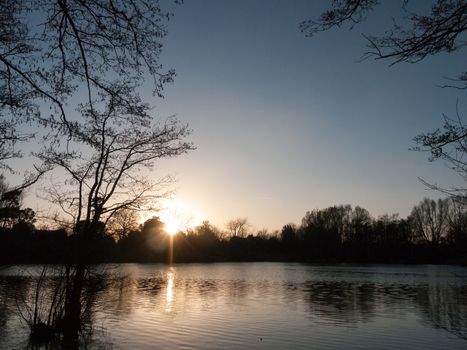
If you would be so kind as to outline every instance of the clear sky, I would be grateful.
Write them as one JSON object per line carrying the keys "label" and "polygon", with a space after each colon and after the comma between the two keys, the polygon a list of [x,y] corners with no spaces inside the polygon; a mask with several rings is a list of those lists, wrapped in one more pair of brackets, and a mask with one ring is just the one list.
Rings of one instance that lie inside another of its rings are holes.
{"label": "clear sky", "polygon": [[[465,69],[465,52],[431,57],[417,64],[399,64],[390,68],[387,61],[359,60],[365,49],[365,42],[360,33],[378,34],[391,26],[391,16],[398,16],[401,1],[387,1],[369,16],[368,20],[350,31],[345,28],[323,33],[313,38],[307,38],[297,29],[301,20],[317,17],[327,7],[328,1],[274,0],[186,0],[183,5],[174,6],[174,17],[168,24],[169,35],[164,39],[162,59],[166,68],[176,68],[176,82],[165,90],[165,100],[154,99],[150,94],[144,96],[156,107],[155,112],[160,116],[175,114],[194,129],[191,139],[198,149],[180,158],[162,162],[154,176],[170,173],[178,174],[177,191],[174,199],[194,211],[197,217],[208,220],[222,228],[229,219],[246,216],[255,228],[279,229],[288,222],[299,223],[307,210],[339,204],[362,205],[375,216],[396,212],[404,216],[424,197],[438,197],[437,192],[427,191],[417,177],[448,186],[460,180],[440,162],[428,163],[426,154],[411,151],[413,136],[440,126],[442,113],[454,114],[457,99],[464,116],[467,107],[461,91],[436,87],[445,82],[442,77],[455,77]],[[426,2],[419,1],[418,6],[426,6]]]}
{"label": "clear sky", "polygon": [[199,214],[222,227],[229,218],[246,217],[257,228],[277,229],[289,222],[299,222],[307,210],[348,203],[365,207],[374,215],[397,212],[404,216],[425,196],[438,197],[437,193],[426,190],[417,177],[422,177],[440,184],[451,185],[459,179],[441,163],[429,163],[425,154],[409,151],[414,145],[412,138],[419,133],[440,126],[442,113],[454,114],[457,98],[463,111],[462,92],[437,87],[446,76],[455,76],[464,70],[465,53],[432,57],[418,64],[404,64],[388,67],[389,62],[367,60],[358,62],[365,49],[365,42],[360,33],[378,34],[391,25],[391,15],[397,16],[400,4],[396,1],[387,2],[370,15],[367,22],[349,31],[345,29],[329,31],[313,38],[306,38],[297,28],[301,20],[318,16],[328,1],[247,0],[242,1],[212,0],[193,1],[187,0],[184,5],[175,7],[175,16],[169,23],[169,34],[165,41],[163,62],[177,71],[176,83],[167,89],[165,101],[157,101],[157,112],[163,114],[177,113],[180,119],[189,123],[194,131],[192,138],[197,147],[196,151],[167,163],[160,169],[178,173],[177,199],[192,206]]}

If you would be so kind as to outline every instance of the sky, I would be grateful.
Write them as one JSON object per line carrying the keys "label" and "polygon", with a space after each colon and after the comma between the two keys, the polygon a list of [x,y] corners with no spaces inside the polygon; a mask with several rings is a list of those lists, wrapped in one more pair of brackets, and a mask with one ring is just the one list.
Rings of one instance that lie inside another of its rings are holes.
{"label": "sky", "polygon": [[[279,229],[286,223],[299,223],[306,211],[341,204],[361,205],[375,216],[398,213],[403,217],[409,214],[413,206],[426,197],[438,198],[440,194],[426,189],[418,178],[448,186],[459,182],[458,177],[441,162],[429,163],[427,154],[408,150],[414,146],[413,137],[422,132],[431,131],[442,124],[442,114],[454,115],[457,100],[461,112],[467,109],[461,91],[437,87],[445,82],[442,77],[454,77],[464,70],[465,52],[436,55],[416,64],[400,64],[390,67],[388,61],[360,60],[366,44],[361,34],[380,34],[391,25],[392,16],[397,17],[400,9],[398,1],[387,1],[370,14],[367,21],[349,31],[347,27],[328,31],[311,38],[305,37],[298,29],[300,21],[317,17],[327,7],[328,1],[272,0],[187,0],[181,5],[173,5],[174,16],[169,22],[161,60],[166,68],[175,68],[177,75],[174,84],[166,87],[164,100],[158,99],[147,93],[142,94],[155,107],[154,112],[161,117],[175,114],[194,130],[190,138],[198,149],[175,159],[162,161],[151,176],[158,177],[167,173],[176,174],[177,180],[173,201],[198,221],[206,219],[223,229],[228,220],[239,217],[246,217],[254,229]],[[415,1],[415,6],[423,10],[427,2]]]}
{"label": "sky", "polygon": [[300,21],[318,16],[326,7],[326,2],[253,0],[245,1],[188,1],[174,8],[174,17],[168,24],[169,34],[165,40],[162,59],[166,67],[175,67],[177,74],[175,83],[166,90],[164,100],[157,102],[157,114],[176,114],[194,130],[191,139],[198,148],[187,155],[164,163],[161,169],[177,174],[177,192],[174,199],[222,228],[229,219],[245,216],[255,228],[279,229],[288,222],[299,223],[306,211],[338,204],[362,205],[375,216],[394,213],[408,215],[412,207],[425,197],[438,198],[440,194],[426,189],[418,178],[449,186],[459,182],[458,177],[441,162],[429,163],[426,154],[408,150],[414,146],[413,137],[422,132],[429,132],[442,124],[442,114],[454,115],[457,100],[461,111],[467,109],[460,91],[438,88],[444,82],[443,77],[456,77],[464,68],[465,55],[457,54],[433,56],[417,64],[400,64],[390,67],[388,61],[360,60],[366,44],[360,33],[381,34],[391,23],[391,17],[399,13],[398,2],[386,2],[368,17],[367,21],[350,31],[345,28],[328,31],[312,38],[305,37],[298,29]]}

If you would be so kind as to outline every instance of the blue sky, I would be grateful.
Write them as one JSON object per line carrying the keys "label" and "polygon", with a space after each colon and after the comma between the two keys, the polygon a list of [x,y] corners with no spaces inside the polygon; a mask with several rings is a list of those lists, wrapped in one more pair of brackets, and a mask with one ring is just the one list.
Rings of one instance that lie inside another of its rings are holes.
{"label": "blue sky", "polygon": [[[442,114],[454,115],[457,100],[463,116],[467,107],[461,91],[436,87],[445,82],[442,77],[454,77],[465,70],[465,52],[436,55],[416,64],[399,64],[389,68],[389,61],[360,60],[366,45],[361,33],[378,34],[389,28],[393,17],[399,16],[400,1],[387,1],[371,14],[366,21],[350,31],[344,28],[329,31],[308,39],[297,29],[300,21],[318,16],[327,7],[328,1],[274,0],[186,0],[182,6],[172,5],[175,16],[170,21],[161,59],[166,68],[176,68],[176,83],[166,88],[164,100],[151,97],[149,85],[143,94],[145,99],[155,106],[154,113],[160,117],[176,114],[194,130],[191,139],[198,149],[176,159],[162,161],[151,176],[158,177],[167,173],[176,173],[178,180],[174,200],[193,210],[198,218],[206,219],[223,228],[228,219],[246,216],[253,227],[274,230],[289,222],[299,223],[306,211],[338,204],[362,205],[376,216],[388,213],[409,214],[412,207],[426,196],[436,198],[440,194],[426,190],[417,177],[448,186],[459,182],[458,177],[441,162],[429,163],[426,154],[411,151],[414,135],[440,127]],[[428,3],[424,1],[413,1],[414,6],[421,10]]]}
{"label": "blue sky", "polygon": [[192,138],[198,149],[184,157],[164,163],[161,171],[177,172],[178,178],[176,199],[189,203],[207,219],[222,227],[229,218],[246,217],[257,228],[278,229],[287,222],[299,222],[306,210],[347,203],[364,206],[374,215],[397,212],[404,216],[425,196],[438,197],[437,193],[429,191],[419,182],[418,177],[442,184],[452,185],[459,180],[442,162],[429,163],[425,154],[409,151],[414,145],[412,138],[422,131],[429,131],[441,125],[441,113],[454,114],[457,99],[463,111],[462,92],[437,87],[446,76],[457,76],[464,68],[465,56],[461,53],[431,57],[417,64],[400,64],[388,68],[389,62],[369,60],[358,62],[366,47],[361,33],[377,34],[391,24],[391,15],[397,15],[398,2],[388,2],[372,13],[367,22],[349,31],[345,29],[329,31],[313,38],[306,38],[297,28],[301,20],[317,16],[326,6],[326,2],[294,1],[205,1],[186,1],[184,5],[175,7],[175,16],[169,23],[169,34],[165,41],[163,60],[166,66],[175,68],[177,72],[175,84],[167,89],[165,100],[156,102],[158,115],[177,113],[182,121],[188,122],[194,131]]}

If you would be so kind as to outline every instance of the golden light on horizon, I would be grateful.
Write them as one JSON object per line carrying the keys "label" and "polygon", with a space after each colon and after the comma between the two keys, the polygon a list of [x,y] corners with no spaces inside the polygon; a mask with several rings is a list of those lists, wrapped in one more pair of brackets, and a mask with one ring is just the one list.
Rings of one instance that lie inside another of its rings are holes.
{"label": "golden light on horizon", "polygon": [[180,231],[178,222],[173,222],[169,220],[169,222],[166,222],[165,220],[161,220],[165,222],[165,229],[169,235],[174,235],[178,232]]}
{"label": "golden light on horizon", "polygon": [[202,217],[194,207],[190,204],[188,202],[176,199],[168,200],[161,203],[161,209],[156,212],[152,212],[146,217],[144,221],[154,216],[158,216],[165,225],[165,231],[170,235],[174,235],[179,232],[196,226],[202,224]]}
{"label": "golden light on horizon", "polygon": [[166,307],[165,311],[170,313],[172,305],[174,296],[174,278],[175,274],[173,269],[171,268],[167,273],[167,277],[166,298]]}

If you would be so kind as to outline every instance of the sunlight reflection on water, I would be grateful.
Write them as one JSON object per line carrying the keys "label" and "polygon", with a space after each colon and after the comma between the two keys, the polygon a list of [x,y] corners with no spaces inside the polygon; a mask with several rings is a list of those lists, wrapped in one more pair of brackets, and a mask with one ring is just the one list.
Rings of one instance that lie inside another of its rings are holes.
{"label": "sunlight reflection on water", "polygon": [[169,271],[167,273],[167,277],[166,298],[166,306],[165,310],[166,312],[170,312],[171,311],[174,294],[174,281],[175,273],[172,267],[171,267]]}
{"label": "sunlight reflection on water", "polygon": [[[225,263],[221,264],[204,264],[172,265],[144,264],[110,265],[105,268],[111,278],[96,301],[95,323],[104,327],[104,333],[96,333],[93,338],[100,345],[104,343],[116,349],[331,349],[466,349],[467,342],[467,268],[439,266],[325,266],[283,263]],[[0,274],[0,349],[22,348],[27,332],[20,328],[15,309],[15,294],[25,295],[32,286],[30,273],[22,275],[13,267],[9,273]]]}

